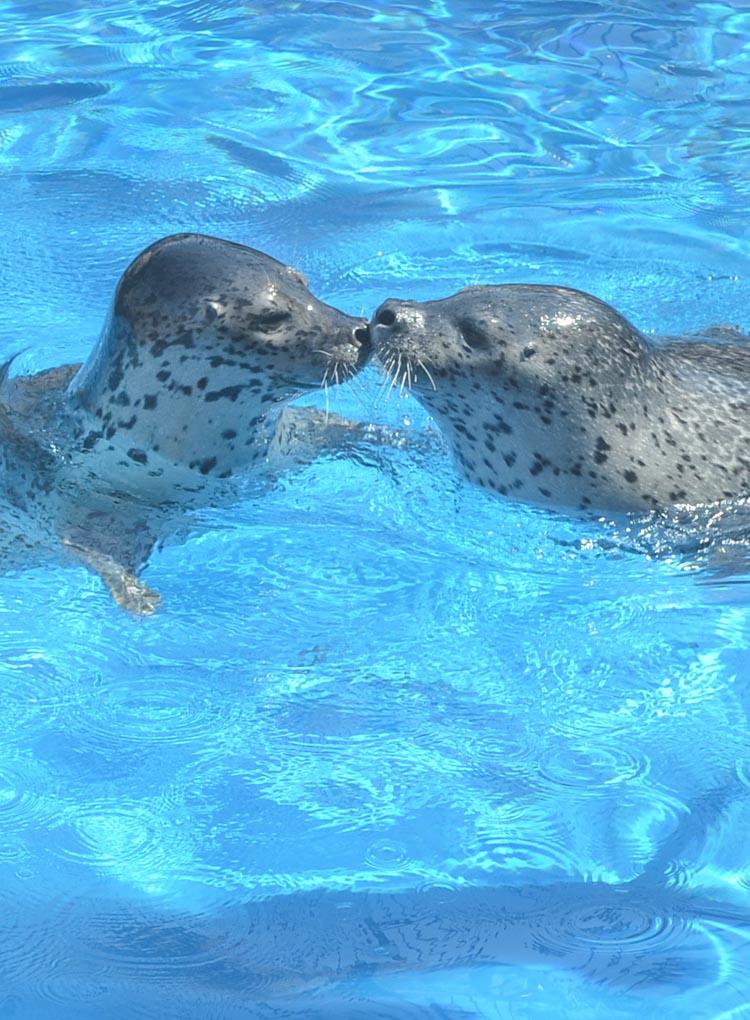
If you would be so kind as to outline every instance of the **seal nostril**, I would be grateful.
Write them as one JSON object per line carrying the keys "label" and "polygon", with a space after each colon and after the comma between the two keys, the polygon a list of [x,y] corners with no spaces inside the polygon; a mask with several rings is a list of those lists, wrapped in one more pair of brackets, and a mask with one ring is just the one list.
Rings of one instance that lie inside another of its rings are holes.
{"label": "seal nostril", "polygon": [[388,327],[393,326],[396,320],[396,317],[393,311],[389,309],[385,309],[377,313],[376,320],[376,324]]}
{"label": "seal nostril", "polygon": [[367,326],[359,326],[354,331],[354,340],[363,345],[369,344],[370,341],[369,330]]}

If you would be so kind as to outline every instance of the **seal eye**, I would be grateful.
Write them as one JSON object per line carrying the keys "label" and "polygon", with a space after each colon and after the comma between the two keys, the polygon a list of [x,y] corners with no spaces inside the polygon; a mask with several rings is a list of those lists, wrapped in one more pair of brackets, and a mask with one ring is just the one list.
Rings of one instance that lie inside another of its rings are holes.
{"label": "seal eye", "polygon": [[256,326],[263,331],[271,331],[276,329],[291,317],[289,311],[278,309],[276,310],[270,310],[266,313],[258,316]]}
{"label": "seal eye", "polygon": [[479,324],[468,321],[463,321],[459,325],[461,336],[465,345],[473,350],[476,349],[482,350],[489,348],[489,341],[486,333]]}

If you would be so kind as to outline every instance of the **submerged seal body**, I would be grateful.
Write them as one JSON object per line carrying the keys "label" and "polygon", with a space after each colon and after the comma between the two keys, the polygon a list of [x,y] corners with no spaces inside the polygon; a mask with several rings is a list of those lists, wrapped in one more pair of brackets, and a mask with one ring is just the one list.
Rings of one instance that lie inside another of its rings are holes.
{"label": "submerged seal body", "polygon": [[473,286],[445,299],[422,303],[389,299],[380,306],[369,325],[375,351],[388,372],[403,379],[443,430],[458,466],[467,479],[502,496],[544,506],[585,511],[645,511],[676,504],[706,504],[750,493],[750,344],[736,327],[717,327],[683,338],[646,337],[610,306],[586,293],[554,285]]}
{"label": "submerged seal body", "polygon": [[370,353],[366,324],[316,300],[299,272],[254,249],[203,235],[181,234],[159,240],[135,259],[119,281],[108,318],[98,343],[85,364],[65,366],[29,376],[9,377],[10,362],[0,370],[0,566],[17,566],[44,556],[60,545],[101,574],[120,602],[127,604],[141,591],[135,575],[153,547],[174,522],[175,512],[223,500],[235,482],[266,461],[277,440],[286,403],[304,393],[348,378],[360,369]]}

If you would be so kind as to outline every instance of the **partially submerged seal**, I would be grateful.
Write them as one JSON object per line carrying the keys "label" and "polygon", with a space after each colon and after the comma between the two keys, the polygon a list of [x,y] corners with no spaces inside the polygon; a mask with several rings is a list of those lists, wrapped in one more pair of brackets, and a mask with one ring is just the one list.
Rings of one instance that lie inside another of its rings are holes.
{"label": "partially submerged seal", "polygon": [[239,480],[264,463],[285,432],[282,414],[288,402],[307,392],[351,378],[366,362],[370,348],[366,324],[316,300],[300,273],[261,252],[231,242],[196,234],[179,234],[162,239],[145,250],[121,276],[101,338],[86,362],[10,379],[10,361],[0,369],[0,568],[11,568],[49,559],[63,548],[103,577],[119,604],[139,612],[151,612],[159,598],[138,581],[137,574],[156,542],[166,535],[180,512],[226,498]]}
{"label": "partially submerged seal", "polygon": [[750,343],[737,327],[716,327],[682,338],[646,337],[609,305],[581,291],[553,285],[472,286],[445,299],[421,303],[389,299],[378,308],[370,324],[374,350],[391,375],[401,378],[437,421],[465,478],[497,494],[533,504],[582,511],[648,511],[672,505],[711,503],[750,494]]}

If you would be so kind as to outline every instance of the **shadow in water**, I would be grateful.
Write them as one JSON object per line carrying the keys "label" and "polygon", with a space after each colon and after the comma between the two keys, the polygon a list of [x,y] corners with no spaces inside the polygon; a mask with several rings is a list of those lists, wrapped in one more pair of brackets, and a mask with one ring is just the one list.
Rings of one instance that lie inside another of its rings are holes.
{"label": "shadow in water", "polygon": [[153,1016],[228,1020],[248,1016],[318,1020],[329,1017],[463,1020],[472,1014],[459,1009],[398,1001],[398,1012],[371,997],[372,978],[379,987],[388,975],[502,964],[576,970],[589,982],[636,996],[678,997],[731,980],[739,986],[750,969],[739,952],[747,946],[750,924],[748,910],[680,889],[668,890],[642,879],[620,885],[579,881],[499,887],[430,888],[396,892],[299,892],[231,906],[203,914],[162,910],[147,902],[82,897],[56,904],[13,901],[14,919],[7,912],[3,936],[5,1017],[36,1018],[53,1006],[59,1020]]}

